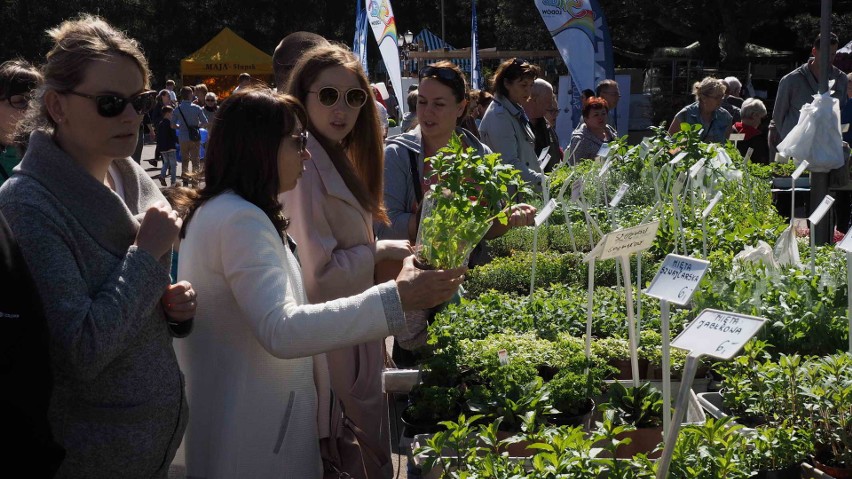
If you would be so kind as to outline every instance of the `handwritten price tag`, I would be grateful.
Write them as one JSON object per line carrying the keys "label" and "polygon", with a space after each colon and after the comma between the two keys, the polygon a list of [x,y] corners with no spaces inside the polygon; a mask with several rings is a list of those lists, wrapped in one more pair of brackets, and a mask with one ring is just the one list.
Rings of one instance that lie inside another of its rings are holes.
{"label": "handwritten price tag", "polygon": [[659,228],[659,220],[634,227],[615,231],[608,234],[606,238],[600,258],[603,260],[616,257],[627,256],[635,252],[647,249],[651,246]]}
{"label": "handwritten price tag", "polygon": [[709,267],[709,262],[704,260],[672,254],[668,254],[646,292],[647,295],[682,306],[688,303],[695,290]]}
{"label": "handwritten price tag", "polygon": [[754,336],[765,323],[767,319],[710,309],[706,309],[671,343],[674,347],[724,360],[730,359],[736,355],[746,342]]}

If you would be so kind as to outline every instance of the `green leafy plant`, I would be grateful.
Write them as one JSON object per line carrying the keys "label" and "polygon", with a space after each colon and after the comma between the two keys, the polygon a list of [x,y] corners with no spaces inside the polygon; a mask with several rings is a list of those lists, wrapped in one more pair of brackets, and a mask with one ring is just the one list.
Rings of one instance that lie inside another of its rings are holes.
{"label": "green leafy plant", "polygon": [[662,426],[663,408],[663,402],[662,393],[646,382],[637,387],[626,387],[616,381],[611,387],[609,401],[601,405],[602,410],[612,413],[611,417],[614,424],[629,424],[639,428],[647,428],[658,427]]}
{"label": "green leafy plant", "polygon": [[426,159],[432,169],[430,177],[436,181],[424,199],[422,216],[417,238],[418,257],[421,263],[429,267],[445,269],[458,267],[465,264],[470,253],[481,240],[494,220],[506,225],[508,204],[518,190],[526,191],[518,170],[501,163],[499,154],[493,153],[482,156],[472,147],[465,148],[458,136],[454,134],[448,146],[439,150],[437,155]]}
{"label": "green leafy plant", "polygon": [[746,454],[748,466],[751,470],[777,471],[793,467],[797,467],[813,453],[813,440],[807,432],[792,427],[781,426],[777,427],[761,427],[757,428],[754,435],[748,436],[748,448]]}
{"label": "green leafy plant", "polygon": [[681,430],[675,446],[668,477],[672,479],[693,479],[699,477],[709,479],[747,479],[754,473],[747,465],[744,455],[746,436],[738,432],[743,426],[730,423],[732,418],[728,417],[717,420],[708,418],[705,424],[684,426]]}

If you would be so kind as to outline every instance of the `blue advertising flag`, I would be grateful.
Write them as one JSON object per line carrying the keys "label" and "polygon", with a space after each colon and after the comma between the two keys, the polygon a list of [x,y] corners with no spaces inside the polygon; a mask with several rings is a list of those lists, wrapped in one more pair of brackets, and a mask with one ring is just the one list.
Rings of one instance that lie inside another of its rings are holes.
{"label": "blue advertising flag", "polygon": [[472,21],[471,30],[472,34],[471,45],[471,89],[481,89],[481,64],[478,52],[478,34],[476,6],[476,0],[472,0]]}
{"label": "blue advertising flag", "polygon": [[353,42],[353,52],[360,60],[365,73],[368,74],[367,52],[367,48],[366,44],[369,25],[366,12],[363,8],[359,0],[357,3],[356,16],[356,23],[355,36]]}

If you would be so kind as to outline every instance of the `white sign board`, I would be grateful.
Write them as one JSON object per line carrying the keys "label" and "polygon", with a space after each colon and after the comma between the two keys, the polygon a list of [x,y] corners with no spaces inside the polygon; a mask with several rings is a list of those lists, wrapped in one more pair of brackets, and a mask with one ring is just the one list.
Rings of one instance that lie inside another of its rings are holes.
{"label": "white sign board", "polygon": [[704,260],[672,254],[668,254],[663,264],[644,294],[682,306],[688,303],[691,297],[708,268],[710,263]]}
{"label": "white sign board", "polygon": [[805,160],[803,160],[798,167],[794,171],[791,176],[793,182],[799,178],[804,171],[809,165],[809,163]]}
{"label": "white sign board", "polygon": [[612,200],[610,201],[609,206],[613,208],[617,207],[617,206],[623,198],[627,191],[629,187],[628,183],[623,183],[619,188],[616,193]]}
{"label": "white sign board", "polygon": [[823,200],[820,204],[809,217],[808,220],[812,225],[817,224],[820,222],[831,207],[835,201],[833,197],[829,196],[825,196]]}
{"label": "white sign board", "polygon": [[732,134],[729,136],[729,140],[733,142],[743,141],[745,138],[745,134],[741,133],[737,134]]}
{"label": "white sign board", "polygon": [[597,157],[606,158],[607,158],[609,154],[611,149],[609,144],[607,143],[603,143],[600,148],[596,155]]}
{"label": "white sign board", "polygon": [[847,233],[844,237],[836,246],[838,248],[848,253],[852,253],[852,234]]}
{"label": "white sign board", "polygon": [[710,356],[724,361],[733,358],[748,340],[752,338],[760,329],[766,320],[762,318],[710,309],[706,309],[672,342],[672,346],[690,351],[694,354]]}
{"label": "white sign board", "polygon": [[607,234],[606,238],[600,258],[603,260],[618,257],[627,256],[635,252],[647,249],[651,246],[656,236],[659,226],[659,220],[629,228],[618,230]]}
{"label": "white sign board", "polygon": [[689,168],[689,177],[694,178],[696,177],[698,173],[704,166],[706,162],[706,160],[705,159],[701,159],[694,164]]}
{"label": "white sign board", "polygon": [[544,223],[551,215],[555,209],[557,205],[556,199],[551,199],[540,212],[536,215],[535,220],[535,226],[537,227]]}

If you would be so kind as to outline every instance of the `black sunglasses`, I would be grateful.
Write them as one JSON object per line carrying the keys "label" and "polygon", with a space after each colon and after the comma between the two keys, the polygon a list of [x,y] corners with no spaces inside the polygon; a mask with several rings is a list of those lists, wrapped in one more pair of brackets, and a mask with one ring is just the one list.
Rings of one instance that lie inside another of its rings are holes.
{"label": "black sunglasses", "polygon": [[142,92],[127,98],[117,95],[90,95],[70,90],[65,92],[69,93],[85,98],[93,100],[96,104],[98,114],[103,117],[110,118],[115,117],[121,114],[129,103],[138,115],[142,115],[150,111],[155,106],[157,92],[152,90]]}
{"label": "black sunglasses", "polygon": [[[318,91],[310,91],[308,92],[317,94],[319,100],[322,105],[328,107],[332,107],[337,104],[341,96],[341,91],[335,87],[331,86],[321,87]],[[360,88],[350,88],[343,94],[346,103],[350,108],[359,109],[366,103],[368,96],[367,92]]]}
{"label": "black sunglasses", "polygon": [[512,63],[514,65],[520,66],[523,67],[524,65],[528,65],[528,62],[525,60],[521,58],[515,58]]}
{"label": "black sunglasses", "polygon": [[444,67],[427,66],[421,69],[418,76],[420,80],[430,77],[435,77],[450,82],[459,82],[461,79],[458,72],[451,68]]}
{"label": "black sunglasses", "polygon": [[4,99],[9,103],[11,107],[18,110],[22,110],[26,109],[30,100],[30,96],[19,94],[14,94]]}
{"label": "black sunglasses", "polygon": [[297,144],[299,153],[302,153],[306,151],[307,142],[308,140],[307,134],[303,129],[299,134],[295,135],[291,135],[292,138],[297,140]]}

